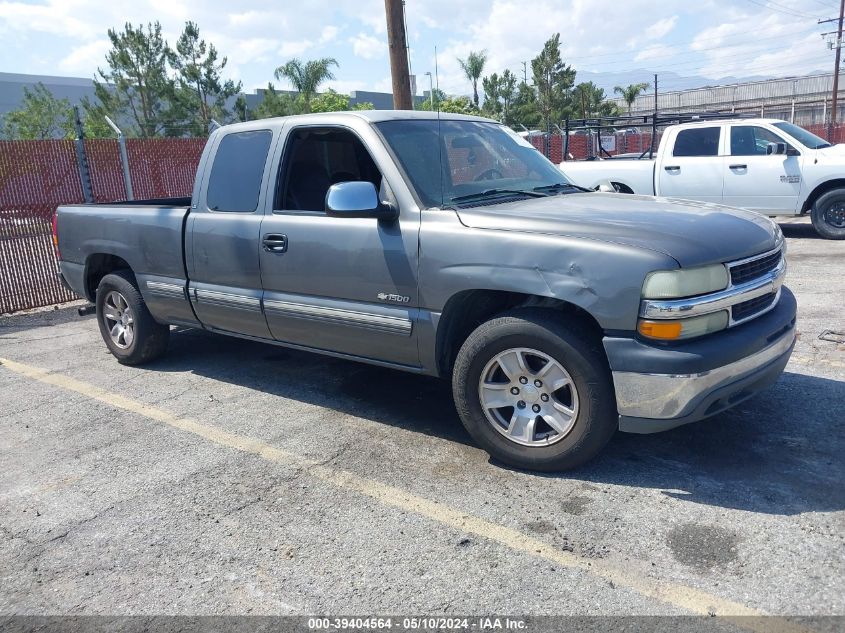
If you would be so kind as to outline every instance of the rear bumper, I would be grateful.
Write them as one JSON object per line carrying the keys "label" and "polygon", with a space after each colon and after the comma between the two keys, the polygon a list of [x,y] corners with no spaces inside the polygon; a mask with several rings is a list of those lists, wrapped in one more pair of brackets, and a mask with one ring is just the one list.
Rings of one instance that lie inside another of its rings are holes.
{"label": "rear bumper", "polygon": [[699,341],[673,347],[660,347],[629,339],[625,342],[605,338],[605,346],[612,369],[619,417],[619,429],[626,432],[651,433],[669,429],[717,414],[753,396],[775,382],[788,362],[795,342],[795,322],[796,304],[793,294],[785,288],[777,305],[771,312],[745,324]]}

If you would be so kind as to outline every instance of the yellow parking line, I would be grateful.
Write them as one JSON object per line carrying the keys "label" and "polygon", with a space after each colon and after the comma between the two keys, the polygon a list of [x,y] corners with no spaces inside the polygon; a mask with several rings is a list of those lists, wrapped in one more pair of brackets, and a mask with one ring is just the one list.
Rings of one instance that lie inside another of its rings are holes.
{"label": "yellow parking line", "polygon": [[[411,512],[463,532],[498,543],[508,548],[550,561],[563,567],[580,570],[613,582],[617,587],[626,587],[643,595],[698,614],[716,614],[730,619],[741,628],[764,632],[799,633],[809,630],[783,618],[764,617],[764,612],[692,587],[640,575],[628,569],[620,569],[603,560],[586,560],[570,552],[551,547],[545,542],[519,531],[464,512],[453,507],[347,471],[330,467],[251,438],[229,433],[218,428],[188,419],[64,375],[5,359],[0,359],[0,365],[16,373],[41,382],[79,393],[113,407],[121,409],[196,435],[219,445],[253,454],[270,461],[305,469],[311,476],[340,488],[353,491],[372,498],[388,506]],[[742,616],[734,620],[732,616]]]}

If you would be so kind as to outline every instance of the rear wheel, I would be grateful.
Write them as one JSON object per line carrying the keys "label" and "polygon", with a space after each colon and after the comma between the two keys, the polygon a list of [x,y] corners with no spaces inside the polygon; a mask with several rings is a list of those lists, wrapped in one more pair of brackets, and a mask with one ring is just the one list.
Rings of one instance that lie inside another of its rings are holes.
{"label": "rear wheel", "polygon": [[584,329],[575,321],[566,322],[564,315],[550,310],[521,309],[488,321],[471,334],[460,350],[453,374],[453,390],[457,408],[466,429],[478,443],[494,457],[510,465],[533,470],[556,471],[577,467],[595,456],[604,446],[618,427],[615,399],[606,359],[597,342],[582,333]]}
{"label": "rear wheel", "polygon": [[96,310],[98,323],[101,334],[111,353],[123,364],[134,365],[148,362],[160,356],[166,351],[169,338],[169,326],[160,324],[154,320],[135,285],[134,276],[128,271],[117,271],[103,277],[98,287],[96,297]]}
{"label": "rear wheel", "polygon": [[827,239],[845,239],[845,189],[835,189],[820,196],[813,206],[811,216],[813,225],[819,235]]}

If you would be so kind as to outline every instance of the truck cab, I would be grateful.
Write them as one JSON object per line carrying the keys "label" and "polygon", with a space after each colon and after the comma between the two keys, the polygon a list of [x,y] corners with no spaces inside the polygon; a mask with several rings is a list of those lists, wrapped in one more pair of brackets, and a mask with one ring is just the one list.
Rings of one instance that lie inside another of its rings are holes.
{"label": "truck cab", "polygon": [[608,159],[582,162],[563,162],[559,167],[577,183],[588,188],[607,186],[624,193],[634,193],[693,200],[743,208],[772,217],[811,214],[815,228],[826,238],[845,239],[845,145],[834,146],[800,127],[781,119],[706,120],[670,126],[664,131],[653,160]]}

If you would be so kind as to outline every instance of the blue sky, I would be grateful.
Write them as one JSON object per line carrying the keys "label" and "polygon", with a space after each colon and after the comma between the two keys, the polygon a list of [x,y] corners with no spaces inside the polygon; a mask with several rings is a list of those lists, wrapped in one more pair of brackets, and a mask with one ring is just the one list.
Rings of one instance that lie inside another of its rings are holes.
{"label": "blue sky", "polygon": [[[523,60],[531,60],[553,32],[561,31],[564,59],[580,71],[613,72],[637,69],[717,80],[722,77],[781,76],[833,69],[833,52],[827,49],[820,33],[833,27],[817,25],[817,19],[833,17],[839,8],[837,0],[704,0],[698,1],[610,0],[406,0],[412,69],[418,76],[419,93],[429,85],[424,73],[434,70],[434,46],[438,47],[440,88],[454,94],[467,94],[471,91],[455,60],[473,50],[488,50],[488,72],[510,69],[521,76]],[[19,1],[0,0],[0,71],[90,77],[102,63],[108,44],[105,31],[111,26],[160,20],[169,41],[174,42],[185,20],[197,21],[205,38],[230,59],[226,75],[243,81],[245,91],[267,85],[276,67],[292,57],[311,58],[331,55],[341,63],[332,86],[343,93],[354,89],[390,91],[383,0],[226,0],[45,0]],[[671,90],[671,78],[663,87]]]}

